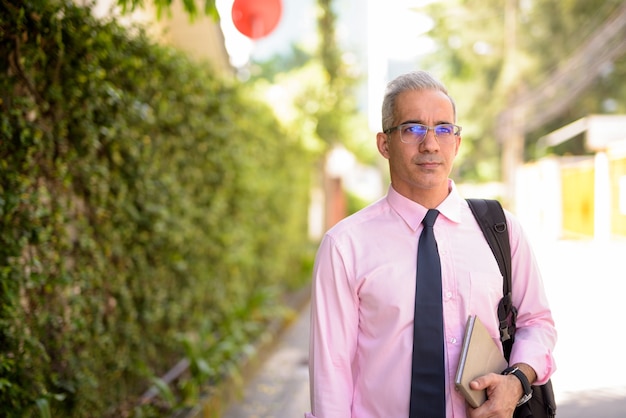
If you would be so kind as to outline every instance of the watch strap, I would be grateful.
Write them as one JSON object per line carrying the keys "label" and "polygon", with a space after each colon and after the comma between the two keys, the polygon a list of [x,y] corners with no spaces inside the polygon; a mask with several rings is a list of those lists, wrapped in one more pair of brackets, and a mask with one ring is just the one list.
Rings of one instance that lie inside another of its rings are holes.
{"label": "watch strap", "polygon": [[523,372],[517,367],[508,367],[500,374],[504,375],[508,375],[512,374],[513,375],[520,380],[524,394],[523,395],[517,404],[517,408],[518,407],[529,401],[532,397],[532,389],[530,384],[527,378]]}

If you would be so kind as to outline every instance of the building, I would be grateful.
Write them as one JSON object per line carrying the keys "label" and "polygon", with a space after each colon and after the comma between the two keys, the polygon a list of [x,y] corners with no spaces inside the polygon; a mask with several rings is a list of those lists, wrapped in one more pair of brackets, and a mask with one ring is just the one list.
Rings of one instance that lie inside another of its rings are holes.
{"label": "building", "polygon": [[590,115],[565,126],[543,137],[540,141],[545,147],[554,146],[583,135],[585,146],[591,155],[548,157],[523,165],[517,172],[516,212],[530,227],[533,232],[555,238],[592,238],[600,240],[606,240],[618,237],[626,237],[626,115]]}
{"label": "building", "polygon": [[[149,35],[154,38],[156,42],[176,48],[186,53],[194,59],[204,62],[213,67],[216,73],[231,77],[235,72],[230,62],[230,58],[225,46],[225,40],[219,22],[200,13],[192,20],[183,9],[182,2],[176,1],[171,4],[170,9],[159,18],[156,10],[150,1],[145,2],[143,7],[128,14],[122,15],[116,0],[96,0],[92,10],[96,17],[115,16],[123,24],[129,25],[137,24],[145,27]],[[77,0],[79,4],[91,4],[90,0]]]}

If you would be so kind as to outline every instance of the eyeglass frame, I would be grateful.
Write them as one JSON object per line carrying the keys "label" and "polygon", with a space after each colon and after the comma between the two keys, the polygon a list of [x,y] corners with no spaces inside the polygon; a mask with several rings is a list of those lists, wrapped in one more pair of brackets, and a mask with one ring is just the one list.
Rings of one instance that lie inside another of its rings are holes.
{"label": "eyeglass frame", "polygon": [[395,130],[400,130],[403,126],[412,125],[418,125],[427,129],[420,141],[414,142],[408,142],[404,141],[401,132],[400,137],[401,142],[408,144],[420,144],[424,142],[428,133],[428,131],[432,130],[435,137],[439,140],[435,129],[440,126],[450,126],[454,127],[454,131],[452,136],[457,137],[461,134],[462,127],[458,125],[450,123],[441,123],[433,126],[429,126],[421,123],[413,122],[405,122],[400,124],[393,127],[387,129],[382,132],[389,135]]}

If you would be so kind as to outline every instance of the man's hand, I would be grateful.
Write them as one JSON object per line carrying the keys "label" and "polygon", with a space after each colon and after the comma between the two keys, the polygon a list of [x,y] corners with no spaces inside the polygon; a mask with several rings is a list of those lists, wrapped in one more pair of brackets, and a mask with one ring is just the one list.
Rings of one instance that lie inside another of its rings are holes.
{"label": "man's hand", "polygon": [[512,418],[516,406],[523,394],[521,383],[514,375],[502,375],[491,373],[473,380],[470,384],[470,388],[476,390],[486,390],[487,396],[487,401],[479,407],[475,409],[467,405],[467,418]]}
{"label": "man's hand", "polygon": [[[467,405],[467,418],[511,418],[519,401],[524,393],[520,380],[512,374],[506,375],[502,375],[491,373],[473,380],[470,384],[470,388],[477,390],[486,390],[487,397],[487,401],[477,409]],[[535,370],[527,364],[523,363],[517,363],[512,366],[519,368],[527,378],[531,386],[536,380],[537,376]]]}

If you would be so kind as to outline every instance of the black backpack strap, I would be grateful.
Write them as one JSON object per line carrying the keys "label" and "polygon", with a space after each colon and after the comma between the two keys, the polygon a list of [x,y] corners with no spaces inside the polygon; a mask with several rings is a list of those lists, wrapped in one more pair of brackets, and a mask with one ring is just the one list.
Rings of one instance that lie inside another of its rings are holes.
{"label": "black backpack strap", "polygon": [[506,359],[508,360],[514,339],[515,333],[515,323],[517,315],[517,309],[512,305],[511,286],[511,254],[508,229],[505,215],[502,206],[497,200],[483,199],[467,199],[468,204],[482,231],[498,263],[503,279],[503,296],[498,307],[498,317],[500,324],[500,337]]}

